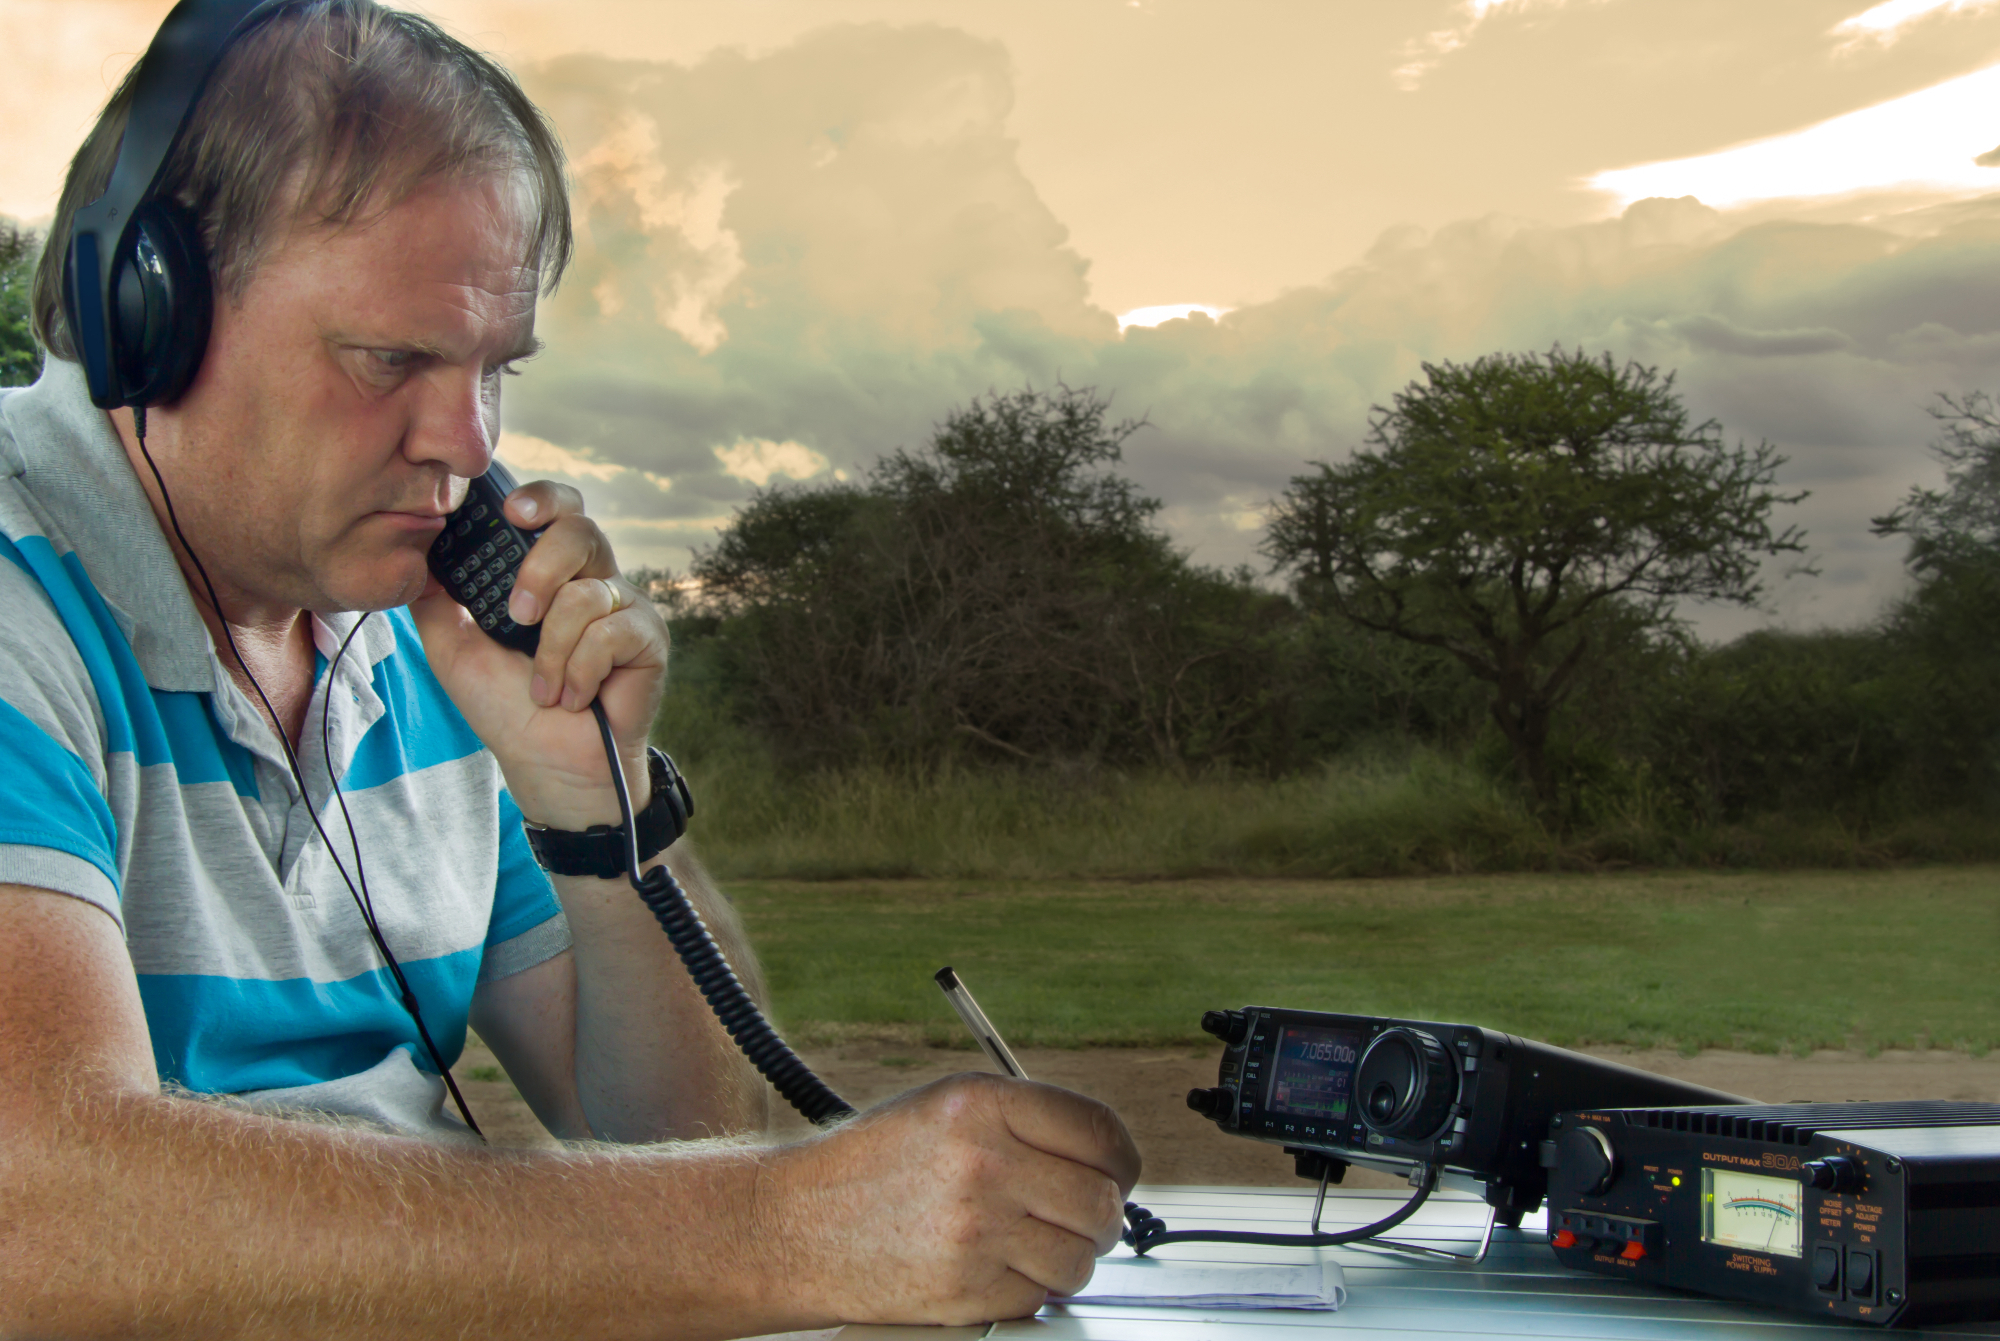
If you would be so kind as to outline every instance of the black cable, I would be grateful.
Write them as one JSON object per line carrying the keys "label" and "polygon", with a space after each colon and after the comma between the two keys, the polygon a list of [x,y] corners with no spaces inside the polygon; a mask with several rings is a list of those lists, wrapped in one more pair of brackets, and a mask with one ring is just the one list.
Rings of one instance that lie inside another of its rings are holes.
{"label": "black cable", "polygon": [[[340,804],[340,817],[348,829],[348,847],[354,851],[354,877],[363,889],[359,902],[363,921],[368,924],[368,933],[388,963],[388,968],[402,994],[402,1004],[436,1067],[462,1118],[475,1136],[486,1139],[457,1085],[437,1045],[430,1040],[430,1030],[416,1002],[416,995],[388,947],[374,912],[374,897],[368,893],[368,871],[362,867],[362,842],[354,830],[354,815],[348,811],[348,798],[334,775],[334,748],[332,744],[332,710],[334,706],[334,673],[340,669],[340,659],[348,653],[348,647],[374,610],[362,610],[362,614],[340,641],[340,648],[326,668],[326,697],[320,700],[320,757],[326,760],[326,780],[334,792],[334,801]],[[303,780],[298,787],[303,794],[306,789]]]}
{"label": "black cable", "polygon": [[[365,897],[365,882],[360,890],[337,854],[313,804],[297,757],[273,706],[239,650],[212,581],[182,529],[161,473],[146,444],[146,406],[134,406],[134,424],[136,441],[161,494],[173,532],[198,572],[231,652],[269,717],[298,791],[331,862],[347,887],[375,946],[383,958],[399,990],[403,1007],[410,1015],[427,1050],[456,1103],[462,1118],[474,1133],[484,1138],[421,1018],[418,1000],[381,932],[372,912],[372,899]],[[326,747],[326,717],[323,712],[323,747],[328,749],[329,776],[331,781],[330,747]],[[328,668],[328,693],[330,699],[333,667]],[[354,848],[358,872],[360,861],[358,842]],[[349,642],[361,625],[359,620],[348,636]],[[351,842],[355,838],[350,817],[349,828]],[[345,815],[344,797],[340,802]],[[336,783],[334,793],[341,796]]]}
{"label": "black cable", "polygon": [[1125,1207],[1128,1228],[1120,1238],[1142,1256],[1156,1247],[1179,1243],[1222,1243],[1294,1247],[1336,1246],[1371,1239],[1403,1223],[1425,1203],[1438,1181],[1439,1169],[1432,1165],[1422,1165],[1423,1176],[1413,1196],[1390,1216],[1359,1228],[1332,1233],[1286,1234],[1227,1231],[1167,1231],[1164,1220],[1132,1202]]}
{"label": "black cable", "polygon": [[782,1097],[813,1123],[823,1123],[854,1114],[855,1110],[820,1080],[774,1031],[731,968],[689,898],[663,862],[642,875],[633,809],[613,735],[600,699],[590,704],[599,728],[620,807],[628,849],[628,880],[668,935],[692,979],[733,1040]]}

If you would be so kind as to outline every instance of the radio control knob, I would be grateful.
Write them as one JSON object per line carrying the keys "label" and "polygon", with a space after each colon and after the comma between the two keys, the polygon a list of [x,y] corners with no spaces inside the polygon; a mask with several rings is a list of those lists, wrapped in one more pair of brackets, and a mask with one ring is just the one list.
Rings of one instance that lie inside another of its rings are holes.
{"label": "radio control knob", "polygon": [[1204,1012],[1201,1022],[1202,1029],[1231,1046],[1239,1044],[1247,1037],[1249,1025],[1247,1016],[1241,1011],[1211,1011]]}
{"label": "radio control knob", "polygon": [[1186,1101],[1189,1108],[1205,1117],[1220,1120],[1228,1116],[1235,1102],[1235,1092],[1227,1087],[1219,1086],[1214,1088],[1194,1088],[1188,1092]]}
{"label": "radio control knob", "polygon": [[1580,1193],[1587,1196],[1601,1196],[1615,1180],[1617,1169],[1616,1154],[1604,1132],[1595,1126],[1578,1124],[1563,1132],[1557,1143],[1557,1166],[1567,1178],[1573,1178]]}
{"label": "radio control knob", "polygon": [[1805,1162],[1801,1166],[1801,1172],[1808,1185],[1821,1191],[1844,1192],[1858,1188],[1862,1181],[1862,1170],[1859,1164],[1851,1157],[1835,1155]]}
{"label": "radio control knob", "polygon": [[1380,1033],[1362,1054],[1355,1072],[1354,1090],[1363,1124],[1381,1135],[1420,1142],[1434,1135],[1446,1124],[1458,1091],[1458,1071],[1451,1055],[1434,1036],[1423,1030],[1399,1026]]}

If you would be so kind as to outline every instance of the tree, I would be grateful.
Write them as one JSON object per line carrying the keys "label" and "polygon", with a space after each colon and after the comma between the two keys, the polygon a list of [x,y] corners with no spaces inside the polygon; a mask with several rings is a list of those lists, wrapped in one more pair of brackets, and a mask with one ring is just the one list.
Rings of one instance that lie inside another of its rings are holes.
{"label": "tree", "polygon": [[1911,697],[1910,710],[1921,714],[1925,757],[1948,772],[1948,783],[1990,796],[2000,785],[2000,710],[1991,689],[2000,672],[2000,408],[1985,392],[1957,398],[1941,394],[1930,412],[1943,428],[1931,449],[1946,467],[1943,489],[1913,488],[1898,508],[1872,521],[1877,534],[1909,537],[1908,564],[1917,586],[1889,615],[1888,632],[1919,661],[1921,683]]}
{"label": "tree", "polygon": [[835,762],[863,754],[909,762],[934,760],[955,750],[1036,763],[1134,760],[1174,763],[1226,753],[1268,730],[1256,640],[1290,614],[1290,603],[1237,576],[1191,566],[1152,525],[1159,505],[1114,470],[1137,421],[1111,421],[1108,401],[1090,389],[1059,388],[992,394],[950,414],[923,448],[890,453],[859,483],[762,489],[692,567],[702,598],[723,614],[719,636],[754,701],[753,714],[788,751]]}
{"label": "tree", "polygon": [[1382,633],[1444,650],[1491,687],[1490,709],[1523,781],[1546,812],[1554,810],[1558,787],[1547,758],[1551,720],[1603,644],[1599,632],[1637,615],[1653,625],[1670,623],[1680,597],[1753,604],[1761,593],[1759,559],[1804,549],[1799,529],[1772,530],[1770,509],[1806,496],[1773,488],[1781,458],[1769,444],[1727,446],[1716,421],[1692,423],[1668,373],[1557,348],[1544,355],[1492,354],[1468,364],[1424,364],[1425,376],[1373,410],[1367,444],[1347,461],[1295,479],[1273,506],[1263,551],[1278,570],[1293,573],[1301,600]]}
{"label": "tree", "polygon": [[0,221],[0,386],[30,385],[39,375],[42,355],[33,335],[30,317],[30,293],[34,269],[40,253],[40,240],[33,232]]}
{"label": "tree", "polygon": [[1900,507],[1873,521],[1873,529],[1880,535],[1902,534],[1911,538],[1910,565],[1920,576],[1931,576],[1954,566],[2000,564],[2000,409],[1985,392],[1975,391],[1959,399],[1943,393],[1929,412],[1943,427],[1943,433],[1932,445],[1933,454],[1945,464],[1946,484],[1942,490],[1913,488]]}

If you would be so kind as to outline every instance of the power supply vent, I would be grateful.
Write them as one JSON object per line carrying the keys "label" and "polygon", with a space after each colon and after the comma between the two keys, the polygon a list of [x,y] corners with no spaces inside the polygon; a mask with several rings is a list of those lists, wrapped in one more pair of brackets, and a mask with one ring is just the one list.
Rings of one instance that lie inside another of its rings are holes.
{"label": "power supply vent", "polygon": [[1903,1127],[1947,1127],[2000,1125],[2000,1105],[1944,1101],[1862,1102],[1840,1104],[1749,1105],[1725,1108],[1680,1108],[1624,1110],[1625,1119],[1631,1125],[1771,1144],[1805,1146],[1818,1132]]}

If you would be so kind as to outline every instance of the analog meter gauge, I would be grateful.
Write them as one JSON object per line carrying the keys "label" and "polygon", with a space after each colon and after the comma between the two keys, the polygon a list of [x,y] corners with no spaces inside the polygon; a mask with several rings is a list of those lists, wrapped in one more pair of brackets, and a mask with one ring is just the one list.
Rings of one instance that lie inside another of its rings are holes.
{"label": "analog meter gauge", "polygon": [[1803,1252],[1802,1184],[1796,1180],[1710,1168],[1702,1171],[1702,1239],[1711,1244],[1771,1253],[1796,1258]]}

